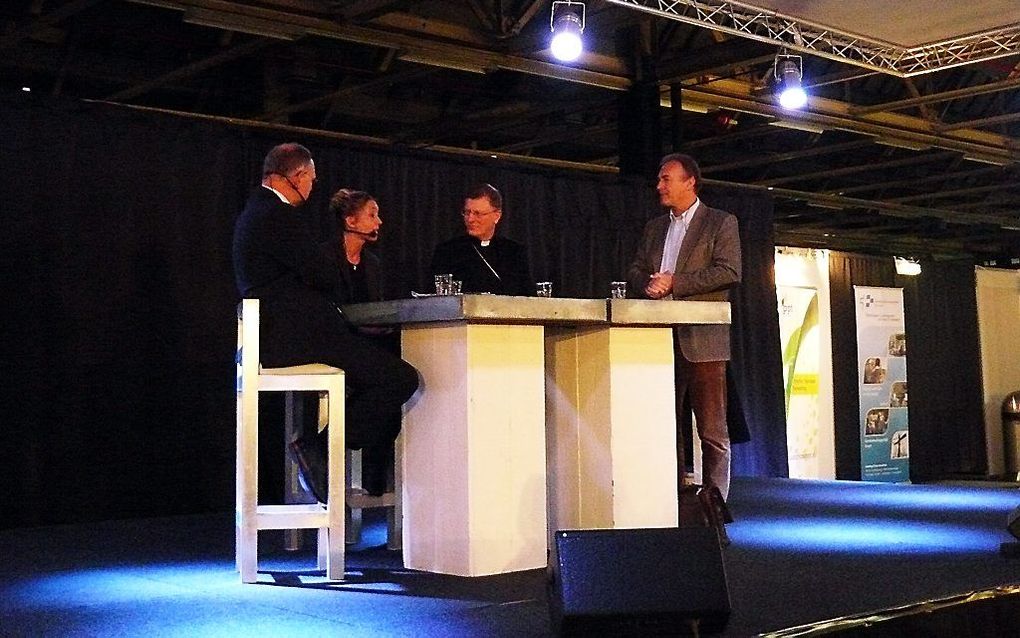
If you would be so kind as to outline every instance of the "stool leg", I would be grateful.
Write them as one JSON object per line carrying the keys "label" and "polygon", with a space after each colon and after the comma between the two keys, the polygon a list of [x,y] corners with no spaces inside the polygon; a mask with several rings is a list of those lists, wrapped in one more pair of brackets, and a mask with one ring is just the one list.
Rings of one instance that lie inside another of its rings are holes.
{"label": "stool leg", "polygon": [[237,565],[243,583],[252,583],[257,581],[257,487],[258,465],[257,452],[258,426],[258,391],[241,392],[238,398],[238,428],[237,445],[238,452],[236,474],[236,532],[235,536]]}
{"label": "stool leg", "polygon": [[340,477],[345,477],[345,427],[344,410],[345,404],[344,385],[344,376],[339,374],[336,381],[330,388],[328,396],[328,453],[329,478],[326,514],[327,518],[326,543],[321,542],[322,533],[320,530],[320,553],[323,546],[327,546],[326,577],[331,580],[343,580],[345,573],[344,565],[345,539],[345,481]]}
{"label": "stool leg", "polygon": [[[361,450],[346,450],[346,489],[350,492],[356,493],[362,489],[362,455]],[[345,543],[350,544],[360,543],[363,518],[361,508],[353,507],[348,502],[345,507],[345,521],[346,525],[345,534]]]}
{"label": "stool leg", "polygon": [[391,490],[394,496],[394,505],[387,509],[387,548],[391,550],[402,550],[402,495],[403,473],[402,463],[403,455],[403,435],[401,432],[394,444],[394,460]]}
{"label": "stool leg", "polygon": [[[323,570],[328,570],[329,564],[329,552],[328,554],[329,541],[328,528],[324,527],[317,530],[317,568]],[[334,579],[326,574],[330,579]]]}
{"label": "stool leg", "polygon": [[[301,487],[298,477],[298,468],[287,452],[288,445],[298,436],[298,424],[303,423],[303,402],[301,396],[292,391],[286,391],[285,396],[284,460],[284,504],[308,503],[310,499]],[[293,529],[283,530],[284,536],[284,550],[289,551],[296,551],[302,548],[302,531]]]}

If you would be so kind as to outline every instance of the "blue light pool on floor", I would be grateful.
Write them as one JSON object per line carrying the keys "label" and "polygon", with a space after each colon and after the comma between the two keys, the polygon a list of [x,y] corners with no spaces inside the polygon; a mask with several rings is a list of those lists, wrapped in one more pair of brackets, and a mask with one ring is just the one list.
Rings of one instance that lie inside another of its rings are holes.
{"label": "blue light pool on floor", "polygon": [[946,554],[995,553],[1003,539],[1000,535],[981,529],[958,525],[938,525],[929,523],[881,521],[831,517],[823,518],[745,519],[727,528],[730,538],[738,545],[770,549],[833,553],[862,554]]}

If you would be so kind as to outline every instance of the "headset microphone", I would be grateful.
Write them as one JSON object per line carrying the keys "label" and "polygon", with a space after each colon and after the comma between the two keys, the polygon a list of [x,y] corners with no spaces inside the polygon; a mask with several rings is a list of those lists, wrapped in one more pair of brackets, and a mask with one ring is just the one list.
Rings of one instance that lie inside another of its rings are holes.
{"label": "headset microphone", "polygon": [[289,177],[285,175],[281,175],[298,195],[301,200],[302,205],[307,202],[307,198],[301,193],[297,186],[293,183]]}
{"label": "headset microphone", "polygon": [[377,239],[379,236],[379,231],[375,230],[370,232],[366,232],[349,229],[345,229],[344,232],[358,235],[366,237],[373,239]]}

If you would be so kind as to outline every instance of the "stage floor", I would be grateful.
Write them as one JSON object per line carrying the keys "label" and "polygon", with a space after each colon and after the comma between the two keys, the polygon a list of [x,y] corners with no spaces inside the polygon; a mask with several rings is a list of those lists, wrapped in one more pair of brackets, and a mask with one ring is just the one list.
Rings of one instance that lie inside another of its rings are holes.
{"label": "stage floor", "polygon": [[[543,570],[472,579],[428,574],[402,569],[399,554],[385,550],[385,528],[378,520],[369,526],[361,544],[348,549],[347,581],[331,584],[315,571],[312,552],[282,553],[278,533],[261,533],[260,584],[241,585],[234,570],[232,513],[1,531],[0,540],[0,635],[7,636],[446,636],[551,636]],[[999,544],[1013,539],[1006,528],[1009,515],[1020,505],[1020,489],[1005,487],[910,485],[770,479],[735,479],[729,503],[737,521],[727,527],[733,543],[723,552],[733,613],[723,636],[745,636],[999,586],[1020,584],[1020,561],[999,556]]]}

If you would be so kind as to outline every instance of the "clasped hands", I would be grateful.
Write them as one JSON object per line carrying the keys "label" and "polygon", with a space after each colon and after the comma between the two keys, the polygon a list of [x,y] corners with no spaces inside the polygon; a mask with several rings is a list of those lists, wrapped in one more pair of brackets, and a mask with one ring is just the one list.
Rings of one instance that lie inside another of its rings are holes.
{"label": "clasped hands", "polygon": [[650,275],[649,281],[644,290],[645,294],[651,299],[659,299],[667,296],[672,293],[673,285],[673,274],[668,272],[658,272]]}

